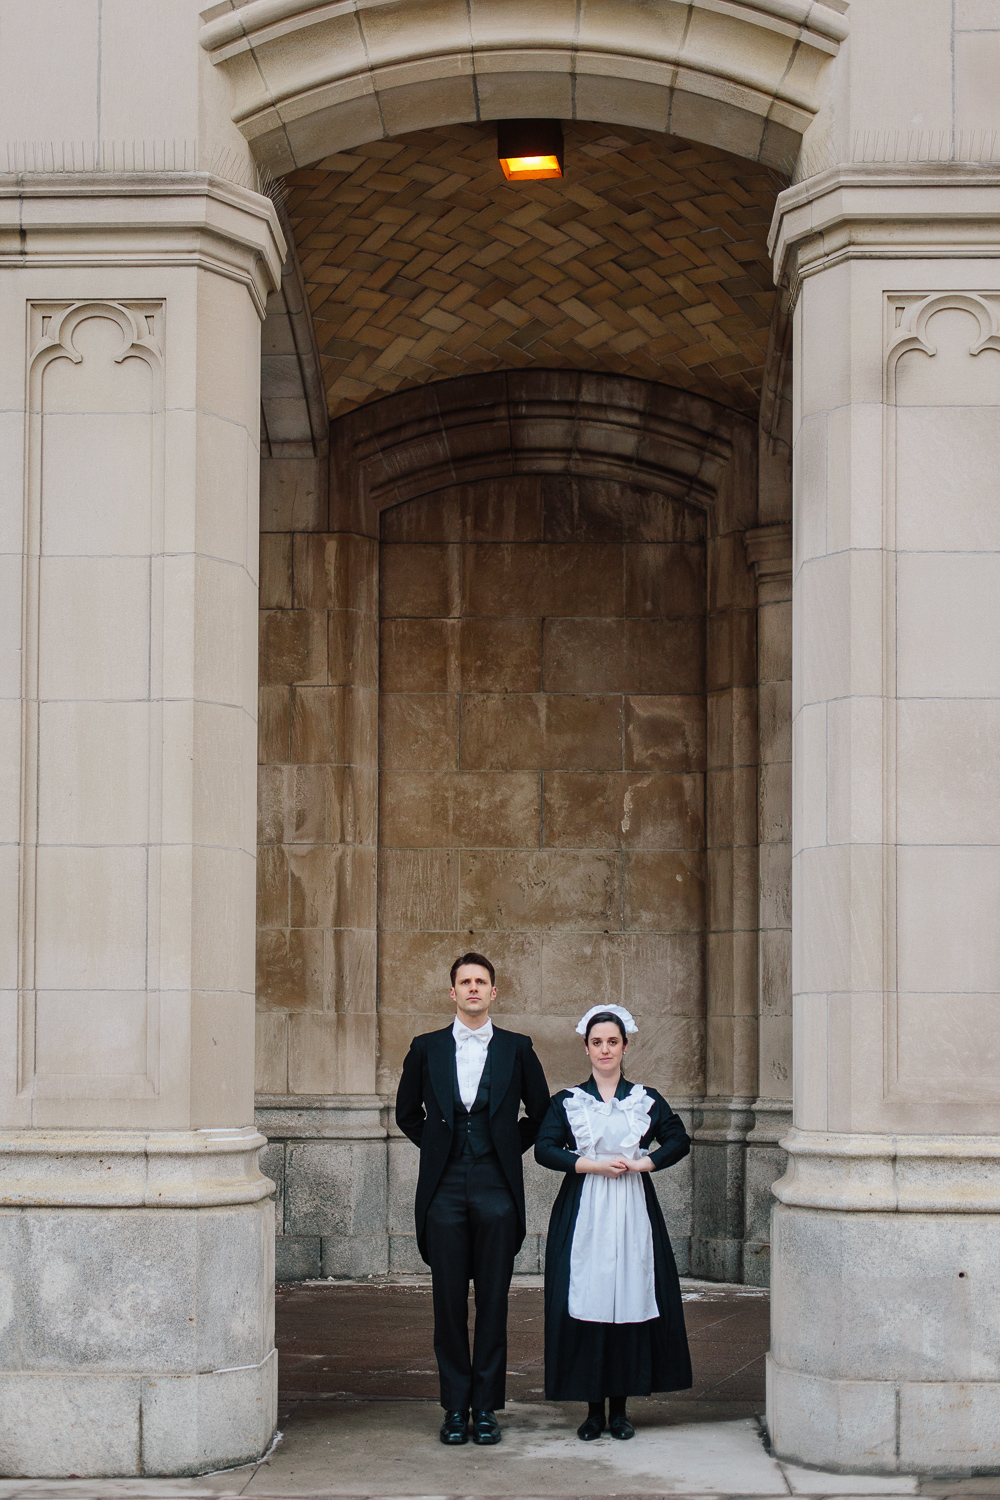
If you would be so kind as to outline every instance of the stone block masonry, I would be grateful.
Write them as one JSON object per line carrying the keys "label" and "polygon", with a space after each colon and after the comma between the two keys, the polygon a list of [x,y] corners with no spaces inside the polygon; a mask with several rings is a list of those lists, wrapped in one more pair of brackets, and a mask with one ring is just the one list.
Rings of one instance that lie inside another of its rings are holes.
{"label": "stone block masonry", "polygon": [[[574,1022],[584,1008],[610,998],[626,1001],[641,1019],[628,1071],[657,1085],[683,1113],[697,1144],[692,1162],[658,1182],[682,1264],[727,1280],[743,1275],[745,1141],[757,1096],[756,593],[741,535],[756,515],[755,464],[750,424],[675,392],[654,417],[642,387],[540,372],[509,385],[490,376],[410,394],[332,426],[331,512],[348,530],[264,534],[258,974],[258,1120],[271,1141],[269,1168],[283,1184],[279,1205],[279,1276],[418,1271],[411,1221],[416,1154],[391,1125],[391,1099],[411,1036],[448,1022],[447,971],[456,952],[481,946],[499,968],[498,1022],[532,1034],[554,1089],[585,1074]],[[537,1269],[554,1187],[528,1160],[530,1231],[518,1268]],[[325,737],[296,733],[297,704],[336,702]],[[358,655],[336,657],[334,620],[353,612]],[[638,468],[637,432],[656,434]]]}
{"label": "stone block masonry", "polygon": [[[655,1066],[663,1091],[687,1097],[699,1091],[703,1065],[701,1028],[704,901],[704,521],[696,512],[668,503],[639,526],[616,487],[529,476],[452,489],[445,499],[414,500],[384,513],[381,550],[380,921],[379,1087],[391,1092],[411,1034],[439,1023],[451,958],[465,946],[483,945],[503,976],[500,1021],[531,1032],[556,1088],[585,1072],[572,1026],[584,1007],[610,997],[634,1007],[642,1028],[630,1067]],[[655,717],[679,724],[673,769],[637,767],[627,726]],[[464,634],[469,626],[513,647],[469,660]],[[564,541],[568,508],[589,511],[588,541]],[[439,653],[428,661],[429,638]]]}

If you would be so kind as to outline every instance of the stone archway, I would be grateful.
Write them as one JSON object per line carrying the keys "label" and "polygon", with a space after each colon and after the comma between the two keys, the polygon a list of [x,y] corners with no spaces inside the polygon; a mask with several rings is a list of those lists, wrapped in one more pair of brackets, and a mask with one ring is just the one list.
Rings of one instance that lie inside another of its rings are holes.
{"label": "stone archway", "polygon": [[[290,1183],[325,1151],[324,1193],[339,1205],[336,1225],[308,1187],[285,1195],[284,1275],[387,1265],[388,1242],[378,1206],[393,1061],[378,1062],[376,867],[378,649],[377,558],[383,515],[449,489],[467,506],[486,484],[508,488],[526,475],[575,506],[588,485],[667,499],[700,515],[710,582],[697,612],[709,644],[709,672],[697,686],[712,714],[712,758],[693,773],[707,778],[709,903],[701,931],[709,977],[696,1006],[698,1068],[684,1079],[700,1147],[693,1263],[708,1274],[767,1281],[769,1186],[781,1165],[776,1143],[787,1115],[790,1069],[788,847],[788,495],[784,345],[771,322],[774,301],[765,242],[775,175],[721,151],[649,131],[576,122],[566,129],[568,180],[523,191],[496,183],[490,127],[465,124],[363,145],[289,177],[287,207],[317,339],[312,378],[324,386],[333,420],[329,460],[266,459],[262,466],[261,925],[257,1064],[262,1126],[273,1141],[271,1174]],[[757,738],[757,574],[765,734]],[[402,1199],[390,1215],[403,1246],[408,1212]],[[344,923],[331,917],[341,887],[352,910]],[[355,1213],[358,1195],[375,1210],[367,1231]],[[480,540],[501,547],[508,539],[502,529]]]}
{"label": "stone archway", "polygon": [[[364,406],[364,422],[352,425],[350,406],[382,394],[378,379],[365,392],[340,392],[349,415],[334,426],[331,461],[281,469],[269,459],[267,580],[281,665],[262,702],[263,734],[286,742],[288,761],[268,763],[269,827],[299,833],[311,823],[302,788],[335,741],[337,759],[321,842],[288,855],[274,842],[262,851],[265,958],[293,1003],[260,1013],[261,1124],[272,1139],[270,1170],[283,1183],[285,1274],[345,1274],[406,1263],[407,1171],[387,1132],[386,1100],[374,1091],[379,1043],[377,960],[376,595],[372,585],[382,505],[413,505],[417,497],[372,500],[385,460],[388,497],[412,446],[421,485],[442,484],[454,459],[448,445],[463,426],[474,451],[484,424],[459,419],[440,380],[448,368],[428,371],[436,386]],[[845,32],[839,7],[761,3],[736,8],[662,4],[650,26],[648,8],[616,5],[613,20],[581,8],[572,47],[546,19],[483,3],[473,8],[466,51],[431,23],[422,4],[359,4],[349,17],[271,0],[208,21],[201,41],[232,86],[233,117],[262,161],[284,173],[316,162],[320,175],[343,171],[344,153],[395,150],[399,132],[434,132],[450,122],[480,122],[526,111],[609,123],[625,134],[662,132],[787,174],[818,106],[820,73]],[[778,1146],[790,1089],[787,682],[789,674],[787,337],[782,322],[774,323],[763,363],[759,461],[754,420],[744,424],[722,487],[745,502],[731,530],[706,542],[709,739],[709,896],[705,935],[709,980],[701,1027],[708,1074],[693,1117],[704,1169],[685,1210],[695,1268],[708,1275],[767,1280],[769,1185],[781,1167]],[[412,429],[401,445],[379,428],[378,408],[402,412]],[[306,295],[314,311],[322,300],[310,282],[311,261],[332,255],[321,230],[315,253],[304,257]],[[309,938],[268,922],[295,910],[315,924]],[[482,404],[506,409],[513,376],[507,373]],[[444,429],[448,429],[440,473],[423,477]],[[766,718],[758,756],[756,701],[761,677]],[[278,535],[290,508],[307,536]],[[308,769],[292,769],[294,750],[310,746]],[[337,1204],[334,1216],[313,1211],[320,1196]],[[339,908],[347,925],[316,929]],[[719,393],[726,407],[735,399],[724,374]],[[322,1016],[301,1000],[311,986]],[[530,461],[546,465],[543,442]],[[726,512],[721,496],[705,514]],[[755,391],[746,415],[758,416]]]}
{"label": "stone archway", "polygon": [[499,0],[436,4],[424,0],[360,0],[349,8],[313,5],[307,0],[254,0],[246,5],[210,17],[201,31],[201,45],[232,83],[233,116],[260,161],[283,173],[357,144],[448,123],[530,115],[603,121],[674,133],[789,171],[803,134],[817,111],[819,75],[847,33],[843,0],[759,0],[724,6],[669,0],[653,8],[642,0],[567,0],[543,6]]}

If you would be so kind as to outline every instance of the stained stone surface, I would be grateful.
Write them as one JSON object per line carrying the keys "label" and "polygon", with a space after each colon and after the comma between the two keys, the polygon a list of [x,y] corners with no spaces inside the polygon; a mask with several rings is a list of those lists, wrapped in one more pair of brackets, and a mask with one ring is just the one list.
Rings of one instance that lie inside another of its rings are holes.
{"label": "stained stone surface", "polygon": [[[647,1077],[656,1043],[655,1083],[669,1096],[695,1094],[701,1084],[702,930],[704,919],[704,665],[705,557],[702,518],[688,507],[662,500],[656,530],[624,531],[621,511],[611,506],[603,530],[594,515],[588,540],[563,540],[564,511],[573,498],[563,481],[527,476],[491,484],[488,504],[479,486],[453,487],[445,510],[434,496],[394,507],[383,515],[381,550],[379,1090],[391,1093],[411,1034],[444,1021],[448,963],[464,947],[482,947],[500,970],[498,1020],[532,1034],[554,1088],[576,1081],[582,1066],[570,1021],[590,1005],[613,997],[630,1005],[645,1024],[629,1057],[635,1077]],[[484,624],[509,649],[478,657],[471,682],[464,661],[463,631]],[[650,765],[641,730],[661,718],[673,727],[665,765]]]}
{"label": "stained stone surface", "polygon": [[[743,1277],[744,1142],[757,1092],[758,927],[757,594],[743,539],[756,514],[754,438],[743,420],[682,393],[570,372],[537,371],[436,384],[334,423],[328,525],[379,532],[264,533],[257,1048],[262,1131],[281,1146],[280,1262],[289,1276],[403,1273],[421,1268],[412,1241],[413,1151],[392,1135],[391,1100],[411,1036],[448,1022],[447,969],[457,953],[474,946],[491,955],[499,972],[498,1022],[531,1033],[553,1088],[580,1080],[582,1053],[571,1023],[588,1005],[623,999],[641,1020],[628,1071],[665,1092],[696,1136],[693,1160],[658,1183],[681,1265],[711,1276]],[[270,1105],[309,1095],[335,1111],[337,1098],[379,1096],[382,1144],[331,1151],[335,1130],[315,1161]],[[370,1174],[388,1169],[388,1218],[372,1230],[328,1224],[337,1194],[350,1206]],[[554,1182],[529,1189],[529,1230],[517,1269],[538,1269]],[[754,1174],[755,1269],[766,1265],[767,1161]],[[722,1176],[698,1110],[709,1094],[727,1120]],[[769,836],[783,830],[778,780],[764,802]],[[339,656],[347,618],[365,655]],[[693,1179],[704,1179],[693,1224]],[[328,1161],[322,1191],[314,1165]]]}

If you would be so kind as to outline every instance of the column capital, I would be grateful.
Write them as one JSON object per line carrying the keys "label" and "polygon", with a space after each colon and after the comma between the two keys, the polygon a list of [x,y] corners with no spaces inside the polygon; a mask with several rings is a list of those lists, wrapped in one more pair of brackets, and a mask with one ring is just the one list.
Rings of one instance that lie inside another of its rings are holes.
{"label": "column capital", "polygon": [[278,287],[287,247],[274,204],[266,196],[206,172],[78,172],[0,173],[0,268],[194,266],[244,283],[262,319],[268,293]]}
{"label": "column capital", "polygon": [[787,286],[795,299],[801,279],[850,259],[995,258],[1000,210],[1000,168],[997,164],[916,162],[855,164],[833,167],[789,188],[778,196],[769,239],[777,284]]}

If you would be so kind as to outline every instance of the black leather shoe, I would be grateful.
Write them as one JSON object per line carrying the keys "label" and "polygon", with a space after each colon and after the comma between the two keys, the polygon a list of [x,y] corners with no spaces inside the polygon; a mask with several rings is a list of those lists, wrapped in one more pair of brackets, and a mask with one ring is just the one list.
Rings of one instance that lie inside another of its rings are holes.
{"label": "black leather shoe", "polygon": [[584,1441],[592,1441],[601,1437],[605,1430],[606,1426],[604,1418],[588,1417],[577,1430],[577,1437]]}
{"label": "black leather shoe", "polygon": [[610,1418],[608,1425],[611,1437],[621,1440],[631,1439],[635,1434],[635,1430],[626,1414],[621,1414]]}
{"label": "black leather shoe", "polygon": [[447,1445],[457,1445],[466,1444],[468,1440],[468,1410],[454,1410],[446,1412],[440,1431],[440,1441]]}
{"label": "black leather shoe", "polygon": [[472,1439],[475,1444],[482,1445],[495,1445],[501,1441],[502,1433],[494,1412],[490,1410],[472,1410]]}

